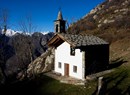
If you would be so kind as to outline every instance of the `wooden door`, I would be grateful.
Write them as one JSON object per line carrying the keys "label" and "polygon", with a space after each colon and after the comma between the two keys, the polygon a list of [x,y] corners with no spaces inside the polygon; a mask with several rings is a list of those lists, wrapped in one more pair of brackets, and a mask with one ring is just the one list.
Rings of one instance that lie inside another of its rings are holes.
{"label": "wooden door", "polygon": [[65,72],[64,70],[65,76],[69,76],[69,64],[65,64],[65,69],[64,67]]}

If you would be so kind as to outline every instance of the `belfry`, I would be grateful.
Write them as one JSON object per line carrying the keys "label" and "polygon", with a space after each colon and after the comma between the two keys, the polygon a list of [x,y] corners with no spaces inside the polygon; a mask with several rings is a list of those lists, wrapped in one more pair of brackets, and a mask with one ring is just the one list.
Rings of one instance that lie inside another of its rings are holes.
{"label": "belfry", "polygon": [[65,27],[66,22],[67,21],[63,20],[62,12],[60,10],[58,14],[57,20],[54,21],[55,29],[55,33],[65,33],[66,32],[66,28]]}

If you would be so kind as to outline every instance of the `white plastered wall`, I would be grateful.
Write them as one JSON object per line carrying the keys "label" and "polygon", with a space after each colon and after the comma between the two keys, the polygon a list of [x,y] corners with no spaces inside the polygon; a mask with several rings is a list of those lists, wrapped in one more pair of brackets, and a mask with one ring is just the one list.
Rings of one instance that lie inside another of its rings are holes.
{"label": "white plastered wall", "polygon": [[[83,63],[85,61],[81,61],[83,60],[83,52],[80,51],[80,49],[75,49],[75,56],[71,56],[70,53],[70,44],[69,44],[66,42],[63,43],[55,49],[55,67],[54,65],[55,69],[54,67],[55,72],[61,73],[64,77],[65,70],[64,69],[65,63],[68,64],[69,64],[69,76],[80,79],[84,79],[84,73],[83,75],[84,71],[83,72],[84,68]],[[73,66],[77,66],[77,73],[73,72]],[[60,63],[62,64],[60,69],[58,66],[58,62],[62,62]]]}

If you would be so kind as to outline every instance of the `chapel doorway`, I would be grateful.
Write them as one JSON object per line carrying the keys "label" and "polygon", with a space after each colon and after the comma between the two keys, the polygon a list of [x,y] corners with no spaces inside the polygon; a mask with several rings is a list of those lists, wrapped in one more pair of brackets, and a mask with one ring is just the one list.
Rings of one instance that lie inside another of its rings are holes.
{"label": "chapel doorway", "polygon": [[64,71],[65,74],[63,75],[68,76],[69,76],[69,64],[65,64],[64,68],[65,66]]}

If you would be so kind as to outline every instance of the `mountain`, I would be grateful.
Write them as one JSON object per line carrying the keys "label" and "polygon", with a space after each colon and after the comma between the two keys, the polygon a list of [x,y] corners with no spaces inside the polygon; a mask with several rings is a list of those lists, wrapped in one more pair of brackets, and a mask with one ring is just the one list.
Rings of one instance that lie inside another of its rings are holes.
{"label": "mountain", "polygon": [[16,31],[9,29],[7,29],[6,34],[6,36],[12,36],[16,34],[16,33],[20,33],[20,31]]}
{"label": "mountain", "polygon": [[[20,31],[15,31],[11,29],[7,29],[7,30],[5,35],[9,37],[14,35],[18,33],[23,33]],[[0,34],[4,34],[2,28],[0,31]]]}
{"label": "mountain", "polygon": [[[22,34],[22,31],[16,31],[11,29],[7,29],[6,34],[5,35],[9,37],[13,36],[17,34]],[[44,32],[38,32],[44,35],[48,34],[49,33],[51,32],[48,31]],[[24,33],[27,35],[31,35],[35,33],[36,32],[32,33]],[[3,30],[1,28],[0,30],[0,34],[3,34]]]}
{"label": "mountain", "polygon": [[89,12],[91,13],[89,13],[82,18],[76,22],[75,22],[71,25],[70,26],[68,30],[69,33],[79,33],[83,34],[85,33],[89,34],[88,33],[96,35],[101,35],[106,33],[107,32],[112,31],[118,34],[121,32],[119,31],[125,30],[123,31],[128,32],[130,30],[129,26],[130,28],[130,0],[106,0],[106,1],[101,4],[100,4],[96,7]]}
{"label": "mountain", "polygon": [[122,58],[125,60],[130,61],[130,42],[129,44],[130,38],[130,0],[106,0],[106,1],[100,4],[89,12],[89,13],[76,22],[75,22],[69,26],[67,33],[78,34],[83,34],[81,35],[92,34],[98,36],[102,38],[110,43],[110,60],[113,60],[118,58]]}
{"label": "mountain", "polygon": [[[46,52],[47,48],[47,41],[55,34],[52,32],[45,33],[36,32],[32,34],[26,34],[28,35],[18,32],[20,31],[16,31],[16,32],[10,29],[8,29],[6,33],[6,35],[0,34],[0,59],[1,61],[5,61],[4,63],[0,63],[4,65],[3,66],[5,72],[8,77],[16,77],[19,72],[25,73],[28,65],[29,64],[33,61],[43,53]],[[5,57],[2,57],[3,56]],[[1,59],[2,58],[4,59]]]}

